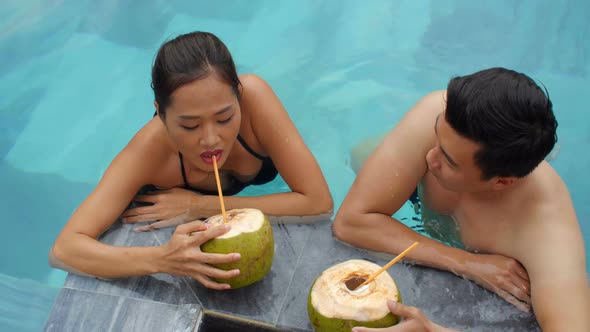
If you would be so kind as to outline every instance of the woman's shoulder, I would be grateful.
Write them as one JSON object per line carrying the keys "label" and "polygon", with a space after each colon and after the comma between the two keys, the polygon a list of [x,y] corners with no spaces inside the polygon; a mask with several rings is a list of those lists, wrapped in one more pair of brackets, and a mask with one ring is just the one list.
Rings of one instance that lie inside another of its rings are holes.
{"label": "woman's shoulder", "polygon": [[164,158],[169,155],[173,148],[165,127],[161,120],[157,117],[154,117],[135,134],[124,149],[126,152],[136,156],[147,162]]}
{"label": "woman's shoulder", "polygon": [[260,99],[277,98],[270,84],[264,79],[258,75],[249,73],[250,74],[243,74],[239,76],[240,81],[241,85],[241,97],[243,101],[249,102],[253,102],[260,101]]}
{"label": "woman's shoulder", "polygon": [[263,78],[256,74],[252,73],[245,73],[247,74],[243,74],[239,75],[239,79],[241,84],[245,87],[252,88],[254,88],[262,86],[269,86],[268,84]]}

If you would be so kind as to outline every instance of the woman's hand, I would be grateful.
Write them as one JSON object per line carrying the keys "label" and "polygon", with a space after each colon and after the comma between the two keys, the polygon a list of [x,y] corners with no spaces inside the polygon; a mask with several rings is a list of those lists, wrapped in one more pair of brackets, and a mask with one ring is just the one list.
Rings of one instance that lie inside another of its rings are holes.
{"label": "woman's hand", "polygon": [[356,327],[351,330],[354,332],[415,332],[433,332],[452,331],[452,330],[444,328],[434,323],[417,308],[401,304],[394,301],[388,301],[387,305],[391,312],[403,319],[399,324],[386,328],[376,328]]}
{"label": "woman's hand", "polygon": [[229,284],[223,284],[212,281],[211,277],[224,279],[228,279],[239,275],[240,271],[236,269],[230,271],[226,271],[212,267],[209,264],[227,263],[236,261],[240,259],[240,253],[221,254],[211,253],[205,253],[201,251],[200,246],[209,240],[217,237],[229,231],[230,226],[226,224],[210,227],[200,221],[195,221],[178,226],[167,244],[162,246],[163,253],[161,256],[162,261],[157,263],[162,267],[162,271],[168,273],[179,276],[188,276],[196,280],[206,287],[213,289],[222,290],[231,288]]}
{"label": "woman's hand", "polygon": [[519,309],[526,312],[530,311],[530,306],[531,302],[530,295],[530,283],[528,274],[522,265],[515,259],[500,255],[495,254],[491,255],[475,254],[469,261],[465,263],[466,270],[463,275],[503,298],[508,302],[514,305]]}
{"label": "woman's hand", "polygon": [[172,226],[196,219],[190,215],[190,208],[198,194],[191,191],[179,188],[174,188],[166,190],[160,190],[142,195],[137,195],[133,200],[134,202],[147,203],[151,203],[151,205],[135,207],[127,210],[122,214],[121,219],[123,223],[131,223],[151,221],[158,221],[149,225],[136,228],[135,231],[145,231]]}

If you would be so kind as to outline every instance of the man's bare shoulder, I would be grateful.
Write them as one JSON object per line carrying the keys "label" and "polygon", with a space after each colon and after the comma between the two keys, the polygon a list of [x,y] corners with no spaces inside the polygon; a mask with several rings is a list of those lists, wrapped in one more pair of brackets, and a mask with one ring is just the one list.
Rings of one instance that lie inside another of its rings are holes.
{"label": "man's bare shoulder", "polygon": [[[351,164],[354,171],[358,174],[361,168],[365,163],[370,155],[380,156],[390,161],[394,161],[411,156],[414,156],[413,160],[422,163],[426,153],[434,145],[434,122],[437,115],[444,110],[445,106],[446,90],[438,90],[430,93],[426,95],[415,104],[389,132],[366,138],[355,145],[351,150]],[[407,165],[412,167],[411,162],[405,159]],[[378,165],[388,166],[381,160]]]}
{"label": "man's bare shoulder", "polygon": [[[522,224],[514,240],[514,257],[522,263],[529,276],[534,310],[542,328],[548,330],[587,331],[590,326],[587,313],[590,308],[590,292],[588,286],[588,277],[586,265],[586,256],[583,238],[570,195],[564,182],[548,163],[544,162],[537,168],[538,192],[532,199]],[[560,309],[564,307],[573,308],[564,314]]]}
{"label": "man's bare shoulder", "polygon": [[435,91],[425,96],[413,106],[384,138],[382,144],[378,147],[377,152],[384,156],[390,157],[390,160],[403,161],[412,168],[416,162],[423,163],[426,154],[435,144],[435,134],[434,127],[436,118],[445,108],[445,97],[446,95],[444,91]]}
{"label": "man's bare shoulder", "polygon": [[442,112],[445,106],[444,91],[436,91],[425,96],[412,107],[394,127],[394,128],[381,139],[377,138],[365,141],[357,146],[352,151],[352,164],[358,174],[347,196],[355,198],[348,201],[354,201],[356,205],[363,205],[363,209],[391,215],[408,199],[426,172],[427,167],[425,157],[428,152],[436,143],[434,128],[436,116]]}
{"label": "man's bare shoulder", "polygon": [[551,273],[558,273],[564,275],[564,271],[555,271],[555,269],[581,272],[585,273],[585,253],[583,239],[580,227],[569,192],[565,183],[553,168],[546,162],[542,162],[533,174],[536,176],[535,193],[530,195],[530,201],[525,208],[526,214],[522,216],[522,223],[518,225],[518,229],[515,247],[517,257],[528,270],[535,271],[552,278]]}

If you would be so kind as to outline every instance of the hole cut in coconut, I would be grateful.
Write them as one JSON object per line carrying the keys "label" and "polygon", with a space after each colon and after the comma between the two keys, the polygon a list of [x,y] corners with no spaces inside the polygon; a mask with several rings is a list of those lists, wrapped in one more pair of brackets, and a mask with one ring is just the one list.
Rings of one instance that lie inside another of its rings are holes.
{"label": "hole cut in coconut", "polygon": [[369,285],[364,285],[363,287],[359,288],[359,286],[369,278],[369,275],[364,274],[358,275],[360,274],[352,274],[348,276],[348,277],[344,282],[345,285],[349,291],[360,291],[366,288]]}
{"label": "hole cut in coconut", "polygon": [[[221,215],[214,215],[204,220],[204,223],[216,224],[215,225],[224,223],[223,216]],[[241,211],[235,210],[231,210],[226,212],[227,221],[229,222],[240,217],[240,215],[244,213]]]}

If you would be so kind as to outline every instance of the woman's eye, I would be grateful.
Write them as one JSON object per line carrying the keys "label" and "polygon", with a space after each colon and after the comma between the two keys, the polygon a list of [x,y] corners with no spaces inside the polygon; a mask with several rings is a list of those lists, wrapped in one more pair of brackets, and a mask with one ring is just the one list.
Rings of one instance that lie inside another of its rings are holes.
{"label": "woman's eye", "polygon": [[223,124],[226,123],[230,122],[233,117],[233,115],[223,120],[219,120],[218,122]]}
{"label": "woman's eye", "polygon": [[193,130],[199,127],[197,126],[199,125],[189,126],[182,125],[180,126],[186,130]]}

